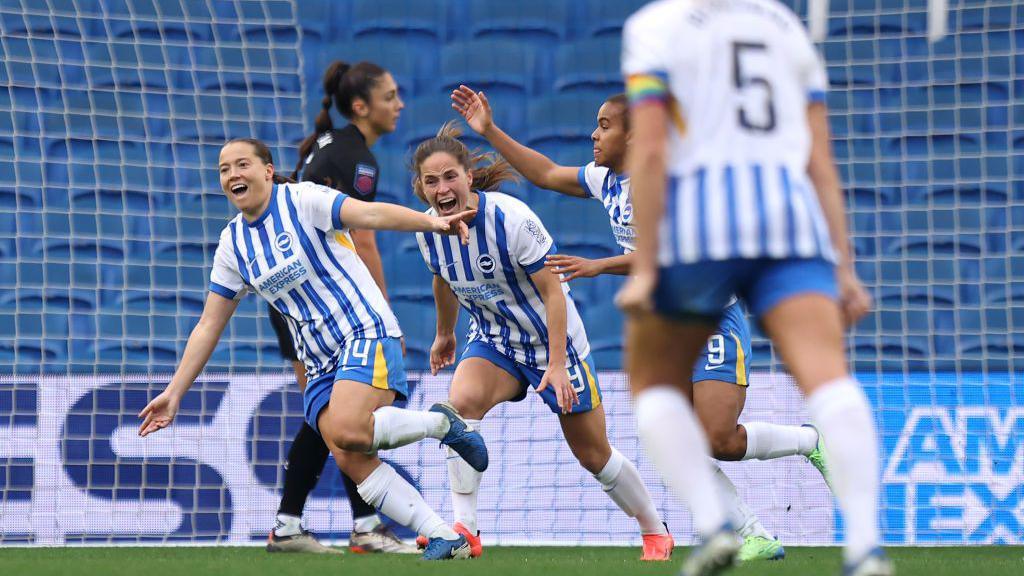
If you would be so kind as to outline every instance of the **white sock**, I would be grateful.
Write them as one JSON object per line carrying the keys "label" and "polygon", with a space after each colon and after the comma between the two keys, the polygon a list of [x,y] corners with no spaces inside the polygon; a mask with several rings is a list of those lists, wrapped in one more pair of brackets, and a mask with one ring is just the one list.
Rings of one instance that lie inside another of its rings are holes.
{"label": "white sock", "polygon": [[357,486],[359,494],[367,502],[396,522],[412,530],[429,538],[441,537],[450,540],[459,536],[432,510],[415,488],[396,472],[389,464],[382,462],[364,481]]}
{"label": "white sock", "polygon": [[846,544],[844,555],[847,562],[858,561],[879,543],[878,519],[879,461],[875,426],[868,400],[854,379],[847,377],[824,384],[808,398],[808,412],[823,436],[829,465],[831,482],[846,524]]}
{"label": "white sock", "polygon": [[727,514],[740,536],[744,538],[751,536],[758,536],[774,540],[773,536],[766,530],[752,510],[747,506],[738,493],[734,484],[728,476],[721,469],[717,461],[711,460],[715,480]]}
{"label": "white sock", "polygon": [[610,458],[601,471],[594,476],[601,484],[604,491],[628,516],[637,519],[642,534],[665,534],[667,530],[634,464],[612,446]]}
{"label": "white sock", "polygon": [[817,430],[809,426],[778,425],[760,422],[751,422],[742,424],[746,431],[747,439],[747,448],[742,460],[756,459],[761,460],[767,460],[794,455],[800,455],[807,456],[815,449],[818,438]]}
{"label": "white sock", "polygon": [[667,486],[675,496],[691,510],[695,527],[702,536],[709,536],[722,527],[726,520],[715,486],[709,462],[709,449],[706,437],[696,418],[688,401],[680,391],[668,386],[658,386],[641,391],[637,396],[635,409],[639,435],[649,456],[655,465]]}
{"label": "white sock", "polygon": [[371,453],[381,449],[388,449],[400,447],[429,437],[439,439],[443,438],[449,429],[449,420],[442,414],[433,412],[409,410],[390,406],[385,406],[374,411],[374,435]]}
{"label": "white sock", "polygon": [[[482,478],[482,473],[475,470],[467,463],[453,450],[449,447],[447,461],[453,510],[454,521],[460,523],[468,529],[472,534],[476,534],[478,530],[477,521],[477,505],[479,488]],[[481,420],[466,419],[467,423],[476,430],[481,430]]]}
{"label": "white sock", "polygon": [[375,514],[354,519],[354,523],[353,532],[367,533],[372,531],[382,524],[381,519]]}
{"label": "white sock", "polygon": [[276,517],[277,523],[273,530],[275,536],[282,537],[292,536],[301,534],[302,530],[301,521],[301,517],[287,514],[278,513]]}

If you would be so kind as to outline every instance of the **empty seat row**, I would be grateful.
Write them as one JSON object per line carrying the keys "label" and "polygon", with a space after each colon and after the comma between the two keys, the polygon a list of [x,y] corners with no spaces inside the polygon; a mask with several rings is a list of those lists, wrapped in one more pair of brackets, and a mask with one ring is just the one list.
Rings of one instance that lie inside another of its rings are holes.
{"label": "empty seat row", "polygon": [[[608,2],[604,0],[524,0],[513,3],[498,3],[487,0],[427,0],[412,2],[405,0],[353,0],[349,2],[333,2],[318,0],[300,8],[299,16],[304,32],[314,38],[333,39],[383,38],[419,36],[429,39],[445,41],[452,39],[479,38],[507,38],[548,42],[577,37],[617,36],[627,16],[644,4],[647,0],[630,0],[619,2]],[[318,18],[328,13],[334,17],[333,23],[328,24]]]}

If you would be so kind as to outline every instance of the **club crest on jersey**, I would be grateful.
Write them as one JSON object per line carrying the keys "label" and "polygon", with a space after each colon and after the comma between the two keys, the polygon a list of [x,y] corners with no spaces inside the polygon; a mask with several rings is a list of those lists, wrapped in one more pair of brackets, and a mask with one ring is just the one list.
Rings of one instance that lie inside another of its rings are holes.
{"label": "club crest on jersey", "polygon": [[281,252],[285,252],[289,251],[292,245],[292,235],[288,232],[282,232],[276,236],[275,241],[276,246]]}
{"label": "club crest on jersey", "polygon": [[495,267],[495,262],[493,258],[488,254],[481,254],[476,261],[476,265],[479,270],[484,273],[490,273],[494,271]]}
{"label": "club crest on jersey", "polygon": [[627,224],[631,222],[633,214],[633,209],[632,204],[626,204],[622,210],[621,216],[622,222]]}
{"label": "club crest on jersey", "polygon": [[361,195],[367,195],[373,192],[377,173],[377,169],[373,166],[368,164],[361,163],[356,165],[355,177],[353,185],[354,189]]}

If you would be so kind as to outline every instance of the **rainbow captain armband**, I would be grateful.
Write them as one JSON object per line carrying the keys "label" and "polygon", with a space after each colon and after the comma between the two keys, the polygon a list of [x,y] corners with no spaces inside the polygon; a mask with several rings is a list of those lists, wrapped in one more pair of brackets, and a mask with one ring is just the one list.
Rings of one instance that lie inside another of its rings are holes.
{"label": "rainbow captain armband", "polygon": [[650,72],[630,75],[626,79],[626,91],[631,106],[651,102],[665,103],[669,102],[668,79],[667,74],[659,72]]}

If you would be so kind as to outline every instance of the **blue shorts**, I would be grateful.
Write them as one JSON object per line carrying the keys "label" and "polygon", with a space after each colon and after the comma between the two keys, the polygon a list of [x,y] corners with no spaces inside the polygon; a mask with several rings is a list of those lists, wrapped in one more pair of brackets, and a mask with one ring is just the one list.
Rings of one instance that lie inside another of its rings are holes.
{"label": "blue shorts", "polygon": [[751,349],[751,334],[741,303],[736,302],[726,308],[724,315],[715,334],[709,338],[701,356],[699,356],[693,370],[692,382],[711,380],[721,381],[745,387],[749,385]]}
{"label": "blue shorts", "polygon": [[[521,383],[521,393],[510,401],[517,402],[526,398],[528,385],[536,389],[540,384],[545,370],[533,368],[509,358],[487,343],[480,341],[472,341],[466,347],[460,360],[475,357],[485,359],[515,377]],[[588,412],[600,406],[602,398],[592,357],[588,357],[579,362],[570,364],[567,368],[572,385],[578,396],[579,403],[573,406],[570,412],[574,414]],[[561,414],[554,388],[549,386],[539,393],[542,399],[552,412]]]}
{"label": "blue shorts", "polygon": [[654,298],[656,312],[667,317],[680,320],[696,320],[717,323],[723,314],[723,309],[734,294],[745,301],[751,313],[758,319],[786,299],[800,294],[819,293],[837,301],[838,295],[834,265],[822,258],[800,259],[763,259],[738,259],[673,265],[661,268]]}
{"label": "blue shorts", "polygon": [[405,399],[408,393],[408,388],[400,339],[391,337],[382,339],[358,339],[348,341],[342,350],[340,362],[336,370],[314,379],[308,383],[303,397],[305,421],[319,433],[317,422],[320,413],[329,403],[334,383],[343,380],[356,381],[383,390],[391,390],[397,393],[398,399]]}

